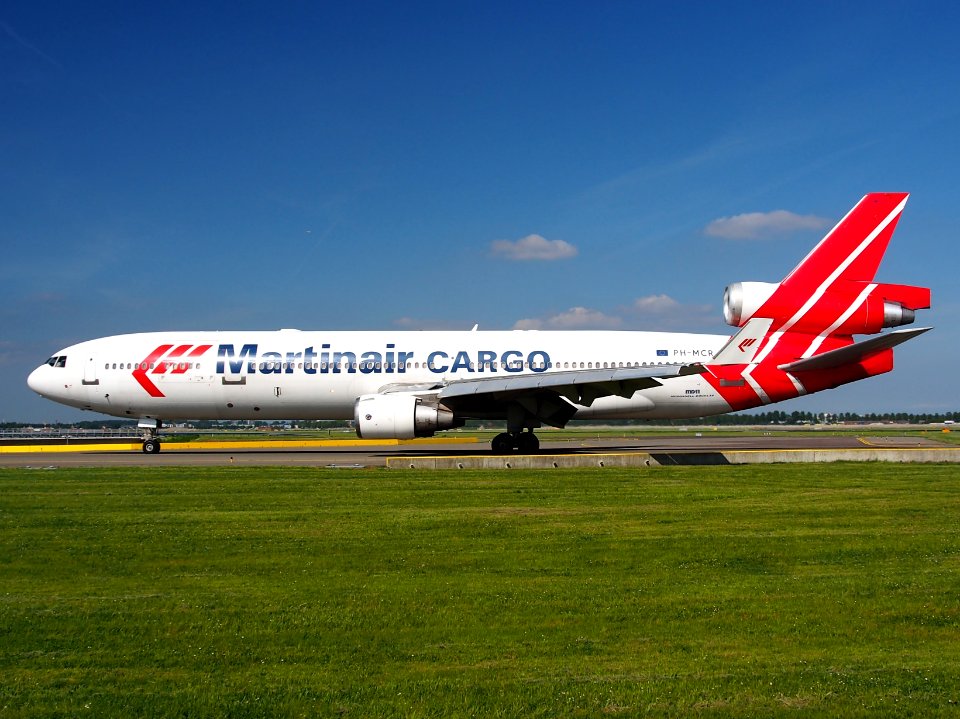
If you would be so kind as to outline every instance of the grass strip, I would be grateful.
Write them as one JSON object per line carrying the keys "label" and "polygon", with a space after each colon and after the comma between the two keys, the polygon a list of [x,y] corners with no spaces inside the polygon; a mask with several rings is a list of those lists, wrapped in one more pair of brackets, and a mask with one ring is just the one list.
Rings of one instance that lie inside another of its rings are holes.
{"label": "grass strip", "polygon": [[0,470],[0,716],[442,716],[751,715],[856,716],[878,712],[923,716],[956,715],[960,698],[960,482],[956,466],[854,464],[433,473],[287,468],[196,468]]}

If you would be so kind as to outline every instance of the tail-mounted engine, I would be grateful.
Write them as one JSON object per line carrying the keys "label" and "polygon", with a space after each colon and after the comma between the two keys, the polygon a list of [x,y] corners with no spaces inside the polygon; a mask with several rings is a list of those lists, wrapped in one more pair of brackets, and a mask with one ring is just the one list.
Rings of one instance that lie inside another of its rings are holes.
{"label": "tail-mounted engine", "polygon": [[883,329],[913,323],[916,310],[930,308],[930,289],[921,287],[848,281],[837,281],[821,296],[805,297],[790,291],[789,278],[782,283],[739,282],[729,285],[724,292],[723,309],[725,322],[733,326],[742,327],[753,317],[780,319],[785,322],[792,321],[790,329],[797,332],[817,334],[829,328],[833,334],[845,335],[878,333]]}
{"label": "tail-mounted engine", "polygon": [[439,404],[432,404],[420,397],[410,394],[401,394],[382,394],[362,395],[356,400],[354,416],[357,435],[363,439],[408,439],[431,436],[437,431],[463,426],[464,421],[458,418],[447,408]]}

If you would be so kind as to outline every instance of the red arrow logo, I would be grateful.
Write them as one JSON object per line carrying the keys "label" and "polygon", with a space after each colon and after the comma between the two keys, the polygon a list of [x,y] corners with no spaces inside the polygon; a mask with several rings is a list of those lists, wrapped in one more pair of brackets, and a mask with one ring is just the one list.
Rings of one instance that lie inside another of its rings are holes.
{"label": "red arrow logo", "polygon": [[749,347],[756,343],[757,339],[755,338],[748,338],[739,343],[738,347],[741,352],[745,353]]}
{"label": "red arrow logo", "polygon": [[[153,369],[153,374],[165,374],[169,368],[173,368],[171,374],[183,374],[188,369],[188,363],[177,363],[169,361],[183,357],[190,358],[198,357],[210,349],[211,345],[201,345],[195,347],[191,345],[181,345],[170,351],[174,346],[170,344],[158,346],[141,362],[136,365],[132,375],[148,394],[153,397],[160,398],[165,396],[147,375],[149,370]],[[163,355],[167,355],[164,360],[158,362]]]}

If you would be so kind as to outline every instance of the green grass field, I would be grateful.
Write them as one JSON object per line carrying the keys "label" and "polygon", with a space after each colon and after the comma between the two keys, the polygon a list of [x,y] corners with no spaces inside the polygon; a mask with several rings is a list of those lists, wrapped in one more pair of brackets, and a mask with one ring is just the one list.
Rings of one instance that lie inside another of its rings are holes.
{"label": "green grass field", "polygon": [[0,717],[73,716],[404,716],[856,716],[860,715],[955,716],[960,712],[960,471],[954,466],[833,464],[578,471],[425,473],[378,470],[246,469],[0,470]]}

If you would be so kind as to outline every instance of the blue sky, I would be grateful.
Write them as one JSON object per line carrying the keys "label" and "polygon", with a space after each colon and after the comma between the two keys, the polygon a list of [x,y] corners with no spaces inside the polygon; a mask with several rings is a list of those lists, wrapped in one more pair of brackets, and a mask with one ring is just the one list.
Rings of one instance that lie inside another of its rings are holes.
{"label": "blue sky", "polygon": [[[755,3],[30,3],[14,1],[0,11],[0,420],[49,421],[91,417],[36,398],[24,385],[27,373],[60,347],[85,339],[124,332],[177,329],[315,329],[581,327],[727,332],[719,309],[724,286],[738,280],[779,280],[823,234],[817,224],[833,223],[869,190],[913,193],[878,279],[932,287],[934,307],[919,319],[937,330],[898,349],[895,373],[782,406],[820,411],[944,411],[960,409],[960,379],[944,368],[960,349],[957,230],[960,225],[960,50],[955,37],[960,11],[953,4],[815,3],[789,7]],[[771,222],[751,240],[706,231],[722,218],[779,211],[796,222]]]}

